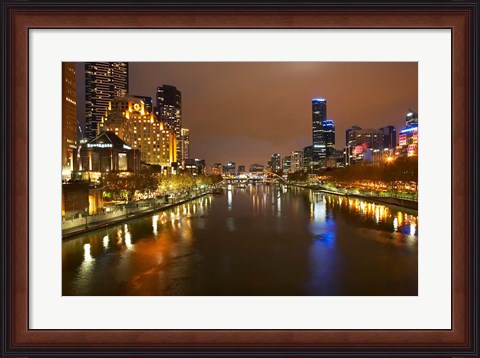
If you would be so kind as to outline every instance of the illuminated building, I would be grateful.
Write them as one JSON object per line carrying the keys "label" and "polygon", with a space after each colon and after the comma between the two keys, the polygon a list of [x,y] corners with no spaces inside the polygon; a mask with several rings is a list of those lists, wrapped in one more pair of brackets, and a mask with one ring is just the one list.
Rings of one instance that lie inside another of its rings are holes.
{"label": "illuminated building", "polygon": [[325,140],[326,150],[326,156],[330,156],[335,150],[335,126],[333,120],[328,120],[323,121],[322,126],[323,131]]}
{"label": "illuminated building", "polygon": [[[157,86],[155,114],[159,120],[168,124],[175,132],[177,141],[179,144],[181,140],[182,118],[182,98],[181,93],[175,86],[168,85]],[[181,145],[179,145],[177,149],[177,157],[179,162],[182,163],[183,158]]]}
{"label": "illuminated building", "polygon": [[146,163],[161,166],[164,173],[171,173],[177,161],[177,145],[175,132],[171,129],[164,122],[158,121],[154,114],[147,111],[144,102],[140,99],[134,97],[127,96],[115,98],[110,104],[105,117],[101,121],[98,131],[112,131],[130,146],[141,151],[141,160]]}
{"label": "illuminated building", "polygon": [[[100,173],[113,172],[138,172],[140,169],[140,150],[134,149],[122,140],[113,132],[107,131],[101,133],[96,137],[85,144],[81,145],[78,152],[79,171],[82,172],[82,179],[98,179]],[[96,175],[90,172],[98,173]]]}
{"label": "illuminated building", "polygon": [[418,114],[411,109],[410,108],[406,116],[406,126],[409,127],[418,126]]}
{"label": "illuminated building", "polygon": [[77,147],[77,128],[78,124],[77,120],[76,75],[76,64],[72,62],[63,62],[62,65],[62,178],[69,179],[72,171],[74,168],[74,157]]}
{"label": "illuminated building", "polygon": [[396,148],[395,153],[396,156],[418,156],[418,115],[410,109],[406,117],[406,126],[400,131],[399,138],[399,144]]}
{"label": "illuminated building", "polygon": [[312,173],[313,169],[312,161],[313,157],[313,146],[308,146],[304,148],[303,153],[303,166],[306,172],[308,173]]}
{"label": "illuminated building", "polygon": [[388,126],[378,129],[363,129],[357,126],[353,126],[346,130],[345,164],[348,165],[356,163],[376,163],[378,158],[388,157],[393,144],[396,144],[396,132],[394,126]]}
{"label": "illuminated building", "polygon": [[223,166],[223,174],[229,174],[234,175],[235,173],[236,165],[235,167],[235,162],[232,162],[228,161],[226,165]]}
{"label": "illuminated building", "polygon": [[291,156],[285,156],[282,160],[282,168],[283,174],[285,174],[290,173],[291,163]]}
{"label": "illuminated building", "polygon": [[135,95],[132,97],[140,99],[144,102],[146,112],[153,113],[153,101],[152,97]]}
{"label": "illuminated building", "polygon": [[270,165],[273,172],[276,172],[274,173],[281,171],[282,168],[281,157],[280,153],[274,153],[271,157]]}
{"label": "illuminated building", "polygon": [[216,175],[221,175],[222,173],[222,164],[220,163],[214,163],[214,164],[210,169],[210,173]]}
{"label": "illuminated building", "polygon": [[206,164],[204,159],[197,159],[191,158],[193,159],[185,159],[184,164],[184,170],[189,173],[193,175],[196,175],[205,173]]}
{"label": "illuminated building", "polygon": [[380,131],[383,131],[383,150],[388,149],[392,149],[396,147],[397,146],[396,131],[395,127],[391,125],[380,128]]}
{"label": "illuminated building", "polygon": [[189,144],[190,146],[189,135],[189,129],[183,128],[181,128],[181,139],[180,143],[182,156],[181,155],[182,160],[181,162],[183,167],[183,162],[190,157]]}
{"label": "illuminated building", "polygon": [[346,145],[351,147],[362,146],[365,148],[370,148],[379,150],[383,149],[384,137],[384,133],[383,129],[379,130],[373,129],[362,129],[358,126],[354,126],[346,130]]}
{"label": "illuminated building", "polygon": [[116,97],[123,96],[128,92],[128,63],[124,62],[87,62],[85,65],[85,106],[86,110],[85,117],[85,137],[89,140],[94,138],[98,132],[98,125],[108,108],[109,102]]}
{"label": "illuminated building", "polygon": [[291,155],[290,172],[293,173],[297,172],[302,171],[303,167],[303,151],[293,151],[292,150]]}
{"label": "illuminated building", "polygon": [[400,154],[405,154],[405,148],[406,150],[406,156],[418,156],[418,126],[413,126],[411,127],[406,127],[401,130],[399,137],[399,145],[404,150],[400,150]]}
{"label": "illuminated building", "polygon": [[324,122],[327,120],[327,108],[326,99],[322,98],[313,98],[312,101],[312,132],[313,154],[313,162],[318,163],[322,160],[327,156],[327,151]]}
{"label": "illuminated building", "polygon": [[263,172],[264,170],[264,165],[256,163],[252,164],[251,164],[249,168],[249,172]]}

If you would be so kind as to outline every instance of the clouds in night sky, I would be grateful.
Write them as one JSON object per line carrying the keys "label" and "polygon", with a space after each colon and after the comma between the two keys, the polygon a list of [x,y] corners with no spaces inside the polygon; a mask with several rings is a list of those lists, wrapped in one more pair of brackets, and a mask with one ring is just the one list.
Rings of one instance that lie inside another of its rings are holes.
{"label": "clouds in night sky", "polygon": [[336,147],[341,150],[345,144],[345,129],[356,124],[363,128],[379,128],[386,125],[394,124],[398,132],[405,124],[405,116],[409,108],[418,111],[418,82],[417,63],[384,63],[265,62],[257,63],[252,62],[138,63],[130,62],[129,83],[131,94],[153,96],[158,85],[167,84],[176,86],[182,93],[182,112],[183,126],[190,129],[191,157],[206,159],[208,165],[229,160],[248,166],[252,163],[266,163],[274,152],[280,152],[282,156],[311,144],[311,98],[322,97],[327,99],[327,117],[336,121]]}

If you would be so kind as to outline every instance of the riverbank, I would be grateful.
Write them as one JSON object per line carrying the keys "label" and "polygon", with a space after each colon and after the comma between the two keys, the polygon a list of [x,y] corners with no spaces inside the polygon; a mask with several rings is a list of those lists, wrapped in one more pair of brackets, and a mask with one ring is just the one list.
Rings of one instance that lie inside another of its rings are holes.
{"label": "riverbank", "polygon": [[70,239],[84,233],[93,231],[115,225],[135,219],[141,217],[150,215],[159,212],[164,211],[177,206],[196,199],[211,193],[211,189],[196,195],[189,198],[183,199],[177,202],[161,205],[163,206],[156,207],[150,210],[146,210],[130,214],[125,215],[119,218],[114,218],[88,224],[88,226],[76,227],[68,229],[62,231],[62,240]]}
{"label": "riverbank", "polygon": [[330,194],[360,199],[373,202],[379,204],[394,206],[411,210],[418,212],[418,201],[416,201],[404,198],[400,198],[384,196],[365,195],[342,192],[331,190],[326,189],[320,186],[306,186],[295,184],[288,184],[296,187],[318,191]]}

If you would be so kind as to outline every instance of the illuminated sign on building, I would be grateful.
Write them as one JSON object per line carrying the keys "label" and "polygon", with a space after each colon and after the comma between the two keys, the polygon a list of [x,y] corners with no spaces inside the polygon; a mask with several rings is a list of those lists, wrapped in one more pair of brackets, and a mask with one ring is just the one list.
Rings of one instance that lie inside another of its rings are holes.
{"label": "illuminated sign on building", "polygon": [[114,146],[110,143],[91,143],[87,144],[88,145],[86,146],[90,148],[94,147],[105,148],[110,148]]}
{"label": "illuminated sign on building", "polygon": [[355,156],[362,154],[363,154],[364,148],[363,146],[355,146],[353,153],[354,157]]}
{"label": "illuminated sign on building", "polygon": [[399,137],[399,145],[402,146],[406,145],[407,143],[407,135],[405,134],[400,134]]}

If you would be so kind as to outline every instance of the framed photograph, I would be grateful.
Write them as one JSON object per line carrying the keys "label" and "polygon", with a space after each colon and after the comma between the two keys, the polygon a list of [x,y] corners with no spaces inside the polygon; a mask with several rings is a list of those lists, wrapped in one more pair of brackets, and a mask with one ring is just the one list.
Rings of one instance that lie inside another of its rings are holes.
{"label": "framed photograph", "polygon": [[420,4],[407,2],[245,2],[84,2],[73,0],[65,2],[2,3],[3,54],[2,59],[2,279],[2,350],[8,356],[215,356],[294,355],[329,356],[479,356],[478,284],[478,2],[432,1]]}

